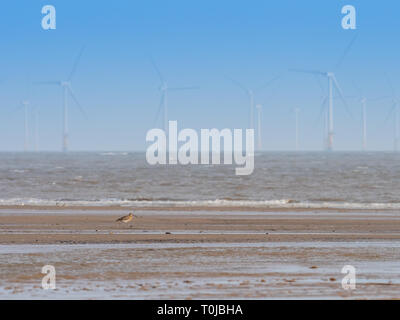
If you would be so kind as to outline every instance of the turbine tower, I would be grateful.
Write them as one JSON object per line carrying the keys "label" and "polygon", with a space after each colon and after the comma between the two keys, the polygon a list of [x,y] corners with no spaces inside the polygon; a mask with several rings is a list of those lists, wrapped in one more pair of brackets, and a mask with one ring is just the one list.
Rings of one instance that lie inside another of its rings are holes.
{"label": "turbine tower", "polygon": [[154,60],[152,58],[150,59],[154,69],[158,75],[160,80],[160,84],[159,88],[161,95],[159,107],[156,114],[155,121],[156,123],[157,121],[161,110],[163,110],[163,116],[164,130],[167,135],[168,129],[168,105],[167,101],[169,92],[172,91],[180,91],[185,90],[198,89],[199,88],[194,86],[176,87],[169,87],[164,77],[160,71]]}
{"label": "turbine tower", "polygon": [[262,147],[261,129],[261,120],[262,110],[262,106],[261,104],[257,104],[256,106],[257,112],[257,128],[258,132],[257,136],[258,146],[258,151],[261,151]]}
{"label": "turbine tower", "polygon": [[363,95],[360,95],[359,100],[360,104],[361,102],[362,116],[362,150],[365,151],[367,150],[367,145],[368,147],[367,140],[367,102],[369,101],[373,101],[380,100],[386,98],[386,97],[375,98],[371,99],[368,98]]}
{"label": "turbine tower", "polygon": [[76,71],[79,62],[84,50],[84,47],[82,47],[74,63],[71,71],[67,79],[67,80],[48,81],[36,82],[34,83],[38,84],[42,84],[55,85],[60,86],[62,90],[63,106],[63,122],[62,145],[62,152],[68,152],[69,140],[68,115],[68,106],[67,99],[69,94],[84,116],[86,118],[87,118],[86,114],[82,106],[76,97],[71,85],[71,81]]}

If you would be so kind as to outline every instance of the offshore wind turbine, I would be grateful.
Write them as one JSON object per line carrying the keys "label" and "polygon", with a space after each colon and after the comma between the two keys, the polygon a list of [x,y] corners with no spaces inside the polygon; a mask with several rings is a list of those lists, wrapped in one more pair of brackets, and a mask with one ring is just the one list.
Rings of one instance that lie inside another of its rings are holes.
{"label": "offshore wind turbine", "polygon": [[[29,151],[30,146],[30,142],[34,141],[33,142],[33,150],[37,152],[37,114],[36,107],[31,107],[31,104],[29,100],[25,99],[20,102],[20,106],[16,109],[23,109],[24,117],[24,152]],[[29,126],[30,110],[33,116],[33,126],[31,127]],[[30,137],[30,133],[32,133],[33,131],[33,138],[31,141]]]}
{"label": "offshore wind turbine", "polygon": [[249,101],[249,127],[250,129],[254,129],[254,111],[255,97],[254,99],[255,93],[256,93],[264,89],[270,85],[280,77],[276,76],[262,86],[256,89],[252,89],[245,86],[240,82],[234,79],[230,78],[229,79],[245,92],[245,93],[248,97]]}
{"label": "offshore wind turbine", "polygon": [[[315,122],[315,126],[317,124],[322,117],[323,119],[323,147],[325,150],[328,149],[328,139],[329,117],[329,111],[327,103],[329,97],[325,90],[325,89],[320,80],[318,76],[315,76],[321,90],[321,98],[320,111],[318,117]],[[337,99],[337,96],[333,96],[333,100]]]}
{"label": "offshore wind turbine", "polygon": [[24,99],[20,101],[20,105],[17,107],[17,111],[19,109],[23,109],[24,119],[24,152],[28,151],[29,147],[29,116],[30,104],[31,104],[29,99],[30,95],[30,85],[29,76],[27,76],[27,79],[25,91],[25,95]]}
{"label": "offshore wind turbine", "polygon": [[[333,101],[333,94],[334,90],[337,92],[351,118],[353,118],[345,98],[336,78],[335,73],[331,71],[312,70],[296,69],[290,69],[290,71],[297,72],[312,74],[317,76],[321,76],[327,79],[328,87],[328,103],[327,120],[328,124],[327,133],[327,145],[326,149],[329,151],[333,151],[334,126],[333,115],[334,108]],[[336,69],[338,69],[342,63],[344,59],[350,50],[357,36],[356,34],[352,39],[341,57],[336,65]]]}
{"label": "offshore wind turbine", "polygon": [[169,87],[168,84],[160,70],[153,59],[152,58],[150,59],[154,69],[159,77],[160,81],[160,84],[159,88],[161,95],[159,107],[156,114],[155,121],[156,122],[157,122],[161,109],[163,112],[163,116],[164,130],[167,135],[168,129],[168,100],[167,102],[169,92],[172,91],[180,91],[185,90],[198,89],[199,88],[194,86],[174,87]]}
{"label": "offshore wind turbine", "polygon": [[332,152],[333,148],[334,127],[333,114],[333,91],[335,87],[335,89],[339,95],[339,96],[346,108],[351,117],[353,118],[345,98],[341,89],[337,81],[335,74],[332,72],[321,71],[315,70],[308,70],[292,69],[290,71],[307,73],[322,76],[326,78],[328,83],[328,125],[327,150]]}
{"label": "offshore wind turbine", "polygon": [[375,101],[382,100],[388,98],[387,96],[380,97],[374,98],[369,98],[365,95],[363,90],[354,82],[353,83],[353,84],[356,89],[358,93],[357,98],[361,105],[362,130],[362,149],[364,152],[367,148],[367,103],[370,101]]}
{"label": "offshore wind turbine", "polygon": [[86,118],[87,118],[86,114],[82,106],[78,100],[73,90],[71,85],[71,81],[73,77],[76,72],[77,67],[83,53],[85,47],[82,47],[79,53],[74,62],[73,66],[69,75],[66,80],[47,81],[35,82],[37,84],[42,84],[55,85],[60,86],[62,90],[63,104],[63,118],[62,149],[63,153],[68,151],[69,140],[68,117],[68,106],[67,99],[69,94],[84,116]]}

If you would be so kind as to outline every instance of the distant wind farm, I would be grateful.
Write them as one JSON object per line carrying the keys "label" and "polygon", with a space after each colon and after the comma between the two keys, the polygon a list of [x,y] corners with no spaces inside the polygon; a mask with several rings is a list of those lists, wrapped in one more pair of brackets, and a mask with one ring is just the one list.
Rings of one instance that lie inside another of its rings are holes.
{"label": "distant wind farm", "polygon": [[[321,149],[327,151],[338,149],[335,143],[335,138],[338,129],[337,122],[342,120],[335,116],[341,104],[348,115],[355,132],[360,134],[360,144],[356,150],[370,150],[367,138],[373,135],[369,130],[367,115],[369,103],[391,99],[391,106],[385,122],[385,127],[390,120],[393,125],[393,150],[398,152],[400,143],[399,112],[400,104],[394,86],[387,75],[386,78],[390,92],[390,96],[383,96],[378,98],[367,95],[353,82],[356,93],[352,95],[344,94],[352,91],[348,86],[343,88],[339,83],[337,74],[357,43],[358,33],[352,37],[339,58],[332,68],[323,69],[317,68],[294,68],[288,64],[289,73],[282,72],[279,76],[270,77],[263,74],[262,78],[271,78],[261,86],[254,88],[249,87],[242,82],[230,77],[225,77],[245,94],[247,101],[239,99],[233,87],[229,87],[230,94],[226,96],[226,100],[233,99],[244,102],[241,110],[247,110],[248,114],[247,122],[242,122],[241,127],[255,130],[256,149],[259,151],[268,150],[269,138],[267,121],[277,122],[275,112],[276,100],[287,98],[277,96],[273,103],[269,97],[262,96],[262,92],[274,92],[288,80],[301,82],[309,76],[315,78],[321,91],[320,98],[321,103],[318,116],[318,110],[308,102],[298,100],[295,104],[304,106],[302,114],[302,120],[307,122],[305,109],[314,109],[313,113],[319,117],[317,122],[321,121],[323,127],[321,140],[322,144]],[[73,62],[71,70],[64,80],[48,80],[32,81],[34,91],[38,93],[37,97],[45,98],[49,91],[43,91],[43,87],[50,86],[61,88],[62,99],[58,101],[51,100],[56,106],[61,101],[62,118],[61,137],[61,151],[66,152],[70,150],[70,106],[69,99],[71,98],[85,119],[90,123],[85,110],[73,89],[72,82],[77,72],[80,61],[85,50],[85,46],[83,46]],[[154,59],[150,57],[151,65],[157,76],[159,83],[159,102],[152,125],[162,127],[167,133],[169,120],[178,120],[170,117],[168,110],[174,103],[170,98],[172,92],[197,89],[197,97],[206,94],[210,88],[189,85],[179,86],[170,86],[163,73]],[[24,131],[22,145],[24,151],[39,151],[38,107],[39,101],[36,103],[28,95],[19,103],[23,111],[23,123]],[[299,143],[299,136],[305,137],[303,132],[307,127],[299,124],[299,114],[300,110],[297,106],[294,110],[295,122],[291,126],[288,118],[286,125],[294,127],[294,141],[291,145],[293,150],[297,151],[306,150],[303,143]],[[358,125],[353,113],[359,114],[361,126]],[[190,110],[192,102],[190,96],[185,103]],[[97,115],[103,111],[93,106]],[[151,123],[151,119],[143,119],[143,122]],[[316,130],[317,124],[310,128]],[[45,140],[46,136],[41,135],[41,139]],[[210,74],[210,83],[214,80]],[[295,77],[294,73],[303,74]],[[192,78],[197,78],[194,73]],[[361,112],[356,111],[361,107]],[[294,100],[297,96],[291,96]],[[267,69],[265,74],[270,73]],[[316,91],[315,97],[319,96]]]}

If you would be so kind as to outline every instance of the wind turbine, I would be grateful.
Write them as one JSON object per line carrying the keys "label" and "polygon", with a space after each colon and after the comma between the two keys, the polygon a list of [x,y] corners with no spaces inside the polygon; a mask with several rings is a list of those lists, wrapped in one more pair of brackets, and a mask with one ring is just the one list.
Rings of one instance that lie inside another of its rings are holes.
{"label": "wind turbine", "polygon": [[249,99],[249,127],[250,129],[254,129],[254,107],[255,99],[254,97],[255,93],[260,91],[264,89],[270,85],[276,80],[280,77],[276,76],[262,86],[254,90],[245,86],[240,82],[234,79],[230,78],[229,79],[245,92]]}
{"label": "wind turbine", "polygon": [[376,101],[388,98],[387,96],[374,98],[367,98],[363,91],[354,81],[353,84],[356,89],[358,93],[357,99],[360,103],[361,105],[362,121],[362,149],[364,152],[367,148],[367,103],[370,101]]}
{"label": "wind turbine", "polygon": [[25,96],[24,99],[20,101],[20,105],[15,109],[23,109],[24,117],[24,152],[28,151],[29,147],[29,119],[30,99],[29,101],[30,93],[30,87],[29,74],[27,77],[25,92]]}
{"label": "wind turbine", "polygon": [[[327,107],[328,96],[325,92],[325,90],[322,84],[319,80],[321,80],[316,75],[316,79],[317,79],[322,92],[321,99],[320,111],[315,123],[317,124],[322,117],[323,115],[323,145],[325,150],[329,149],[328,148],[328,139],[329,117],[329,110]],[[355,98],[352,96],[345,96],[345,98]],[[335,96],[334,95],[333,100],[335,100],[339,97]]]}
{"label": "wind turbine", "polygon": [[33,130],[33,150],[37,152],[37,112],[36,107],[31,107],[31,104],[29,100],[25,99],[20,102],[20,106],[16,108],[18,109],[23,109],[24,115],[24,150],[25,152],[29,150],[30,144],[30,132],[30,128],[29,123],[30,113],[29,111],[31,110],[33,118],[33,125],[31,129],[32,132]]}
{"label": "wind turbine", "polygon": [[24,127],[24,152],[28,151],[29,147],[29,111],[30,101],[26,99],[27,100],[22,100],[15,110],[23,110],[24,120],[23,119]]}
{"label": "wind turbine", "polygon": [[321,90],[321,100],[320,111],[318,117],[315,122],[316,126],[320,119],[323,115],[323,148],[327,150],[328,142],[327,144],[328,138],[328,112],[327,105],[328,97],[322,84],[319,77],[315,76],[316,79]]}
{"label": "wind turbine", "polygon": [[290,71],[307,73],[322,76],[326,78],[328,82],[328,125],[327,150],[332,152],[333,148],[334,127],[333,114],[333,89],[335,88],[339,95],[339,96],[346,108],[351,117],[353,118],[347,103],[345,99],[342,91],[337,81],[334,73],[332,72],[309,70],[292,69]]}
{"label": "wind turbine", "polygon": [[261,104],[257,104],[256,106],[257,112],[257,127],[258,133],[257,137],[258,143],[258,150],[260,151],[262,147],[261,132],[261,120],[262,110],[262,106]]}
{"label": "wind turbine", "polygon": [[[334,87],[337,92],[351,118],[353,118],[345,98],[341,89],[338,83],[334,72],[330,71],[311,70],[297,69],[290,69],[290,71],[297,72],[306,73],[324,77],[327,81],[328,85],[328,95],[327,128],[327,145],[326,149],[331,152],[333,149],[334,126],[333,115],[333,95]],[[345,57],[348,53],[355,40],[357,35],[352,39],[341,57],[336,65],[336,69],[338,69],[342,63]]]}
{"label": "wind turbine", "polygon": [[151,62],[153,66],[153,67],[158,75],[160,80],[160,84],[159,88],[161,95],[159,107],[156,114],[155,122],[157,122],[161,110],[163,110],[163,114],[164,130],[167,135],[168,129],[168,107],[167,100],[169,91],[178,91],[195,89],[199,88],[194,86],[176,87],[169,87],[164,77],[160,71],[154,60],[151,58]]}
{"label": "wind turbine", "polygon": [[38,84],[42,84],[55,85],[60,86],[62,90],[63,100],[63,123],[62,146],[62,151],[67,153],[68,149],[69,140],[68,129],[68,109],[67,98],[69,94],[84,116],[86,118],[87,118],[86,114],[82,106],[76,97],[71,85],[71,81],[76,71],[79,62],[84,50],[84,47],[82,47],[74,63],[71,71],[67,79],[67,80],[48,81],[36,82],[34,83]]}

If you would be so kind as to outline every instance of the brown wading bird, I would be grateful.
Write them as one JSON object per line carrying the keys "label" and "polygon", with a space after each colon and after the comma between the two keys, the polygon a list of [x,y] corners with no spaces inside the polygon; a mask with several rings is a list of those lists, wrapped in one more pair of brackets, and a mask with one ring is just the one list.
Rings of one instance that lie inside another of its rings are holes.
{"label": "brown wading bird", "polygon": [[121,217],[116,220],[116,222],[120,222],[127,223],[131,221],[132,221],[133,217],[138,217],[132,214],[133,213],[129,213],[128,215]]}

